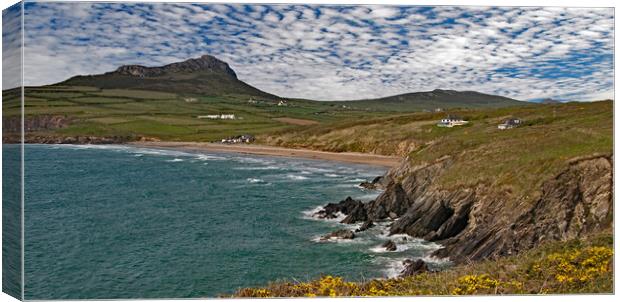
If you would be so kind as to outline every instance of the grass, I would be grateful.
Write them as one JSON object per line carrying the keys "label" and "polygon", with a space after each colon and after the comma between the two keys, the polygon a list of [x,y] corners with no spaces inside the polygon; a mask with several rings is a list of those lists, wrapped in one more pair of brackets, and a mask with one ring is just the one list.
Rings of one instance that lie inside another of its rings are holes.
{"label": "grass", "polygon": [[[306,123],[328,123],[345,118],[363,118],[381,116],[387,113],[374,113],[336,108],[326,103],[300,100],[290,100],[287,106],[277,106],[277,102],[254,97],[256,104],[248,103],[250,97],[245,95],[199,96],[188,96],[165,92],[124,89],[104,89],[80,86],[46,86],[44,87],[28,87],[25,91],[25,114],[27,119],[40,115],[59,115],[71,117],[71,124],[65,128],[32,131],[28,134],[42,136],[108,136],[129,135],[135,137],[143,136],[176,141],[216,141],[226,137],[243,134],[258,134],[289,130],[305,127],[289,122],[302,120]],[[3,91],[3,116],[8,117],[21,115],[21,107],[18,90]],[[234,113],[240,120],[216,121],[198,119],[197,115]],[[188,97],[196,98],[196,102],[185,102]]]}
{"label": "grass", "polygon": [[613,293],[613,235],[609,232],[587,238],[562,242],[552,242],[518,255],[464,265],[440,272],[429,272],[405,278],[382,279],[359,282],[349,282],[339,277],[327,276],[306,282],[274,282],[263,288],[244,288],[237,291],[234,297],[293,297],[338,296],[405,296],[428,295],[471,295],[548,294],[603,293]]}
{"label": "grass", "polygon": [[[552,177],[564,168],[568,159],[595,154],[611,154],[613,150],[613,113],[611,100],[591,103],[574,103],[551,105],[535,105],[496,109],[458,110],[450,112],[467,117],[469,125],[450,128],[437,127],[435,122],[446,114],[428,113],[413,113],[356,121],[348,121],[310,126],[300,130],[261,135],[258,139],[260,143],[295,148],[305,148],[339,152],[346,151],[408,156],[411,165],[423,165],[450,155],[454,160],[453,166],[434,181],[436,185],[449,189],[481,185],[505,191],[518,197],[535,198],[533,191],[537,190],[543,181]],[[512,115],[524,119],[524,126],[508,130],[498,130],[496,125]]]}

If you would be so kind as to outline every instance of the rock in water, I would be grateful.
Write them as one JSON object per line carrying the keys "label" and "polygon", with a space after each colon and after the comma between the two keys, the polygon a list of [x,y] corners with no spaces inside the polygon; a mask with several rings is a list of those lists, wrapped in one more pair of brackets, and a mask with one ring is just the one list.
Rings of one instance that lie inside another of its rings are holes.
{"label": "rock in water", "polygon": [[337,213],[339,212],[345,215],[349,215],[353,210],[361,204],[363,205],[361,201],[355,200],[350,197],[345,198],[347,199],[341,201],[338,203],[330,203],[326,205],[323,209],[313,214],[313,216],[318,218],[325,219],[332,219],[337,218]]}
{"label": "rock in water", "polygon": [[342,239],[354,239],[355,235],[353,231],[347,230],[341,229],[343,230],[338,230],[331,233],[320,238],[320,241],[326,241],[333,238]]}
{"label": "rock in water", "polygon": [[403,263],[406,267],[401,272],[399,276],[404,278],[405,277],[412,276],[423,273],[429,271],[428,265],[422,260],[418,259],[414,261],[410,259],[406,259]]}
{"label": "rock in water", "polygon": [[333,219],[337,218],[337,216],[336,214],[332,212],[328,212],[327,210],[323,209],[320,210],[312,214],[312,216],[317,218],[324,219]]}
{"label": "rock in water", "polygon": [[367,230],[375,226],[372,220],[367,220],[355,231],[358,232],[362,232]]}
{"label": "rock in water", "polygon": [[397,249],[397,245],[391,240],[389,240],[382,244],[382,246],[388,251],[396,251]]}
{"label": "rock in water", "polygon": [[350,224],[352,224],[360,221],[364,221],[368,220],[367,213],[365,206],[361,201],[356,201],[358,202],[354,209],[349,213],[348,214],[346,218],[341,221],[341,223]]}
{"label": "rock in water", "polygon": [[386,177],[382,176],[378,176],[372,180],[372,182],[365,181],[360,184],[362,188],[370,190],[385,189],[389,180]]}

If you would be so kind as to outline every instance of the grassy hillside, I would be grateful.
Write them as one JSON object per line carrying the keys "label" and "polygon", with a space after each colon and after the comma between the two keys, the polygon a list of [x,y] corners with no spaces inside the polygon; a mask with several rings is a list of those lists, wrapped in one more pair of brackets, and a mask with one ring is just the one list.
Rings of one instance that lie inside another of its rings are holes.
{"label": "grassy hillside", "polygon": [[338,105],[367,110],[386,110],[398,112],[427,111],[433,111],[437,109],[466,108],[495,108],[526,105],[529,103],[495,95],[490,95],[472,91],[465,91],[443,90],[437,89],[432,91],[409,93],[381,98],[341,102],[336,102]]}
{"label": "grassy hillside", "polygon": [[[253,96],[234,94],[212,97],[206,96],[182,95],[168,92],[127,89],[105,89],[81,86],[56,86],[30,87],[25,89],[25,113],[27,120],[41,116],[66,116],[71,120],[66,127],[54,129],[35,129],[28,132],[32,135],[68,136],[143,136],[176,141],[212,141],[233,135],[246,134],[257,134],[299,128],[306,124],[324,123],[348,118],[363,119],[385,115],[387,113],[377,113],[341,108],[330,103],[306,101],[289,101],[286,106],[277,106],[277,101]],[[20,115],[19,89],[3,91],[3,117],[9,119]],[[239,118],[235,120],[217,120],[197,119],[199,115],[217,114],[232,113]]]}
{"label": "grassy hillside", "polygon": [[[177,141],[212,141],[235,135],[269,133],[302,129],[307,126],[342,121],[356,121],[404,112],[420,111],[438,108],[489,108],[522,105],[523,103],[507,98],[473,92],[462,92],[443,90],[407,94],[379,99],[344,102],[322,102],[299,99],[287,100],[260,90],[238,79],[236,74],[227,63],[209,55],[160,66],[124,65],[111,72],[95,75],[79,75],[57,84],[43,87],[29,87],[25,89],[25,112],[29,136],[62,138],[70,136],[121,137],[133,138],[146,137]],[[3,115],[9,121],[5,123],[5,132],[18,132],[18,124],[10,118],[20,115],[19,89],[3,91]],[[217,120],[197,119],[198,115],[235,114],[238,118],[234,120]],[[54,125],[50,125],[49,120],[54,120]]]}
{"label": "grassy hillside", "polygon": [[132,89],[152,91],[160,91],[184,95],[195,94],[210,96],[233,95],[245,95],[263,98],[272,100],[279,99],[277,96],[259,90],[235,78],[222,74],[205,71],[200,72],[182,73],[173,73],[155,77],[144,78],[133,76],[110,73],[101,75],[83,76],[77,76],[58,84],[61,86],[84,86],[95,87],[105,89]]}
{"label": "grassy hillside", "polygon": [[275,282],[263,288],[249,288],[241,289],[233,296],[238,297],[303,297],[326,296],[404,296],[427,295],[478,295],[515,294],[558,294],[581,293],[613,293],[613,235],[609,233],[579,240],[550,243],[518,255],[491,261],[486,261],[455,267],[446,271],[424,273],[411,277],[382,280],[373,280],[365,282],[348,282],[338,277],[326,276],[320,279],[307,282]]}
{"label": "grassy hillside", "polygon": [[[450,113],[462,115],[470,121],[469,125],[451,128],[438,128],[435,123],[445,114],[429,113],[417,113],[363,120],[311,126],[295,132],[281,132],[271,135],[263,135],[258,138],[262,143],[295,148],[307,148],[339,152],[349,151],[408,156],[413,165],[432,162],[446,155],[450,155],[456,158],[455,164],[437,181],[447,187],[471,186],[482,183],[517,193],[533,186],[537,188],[541,181],[554,175],[565,165],[567,160],[596,153],[611,154],[613,149],[613,105],[611,101],[602,102],[535,105],[496,109],[464,110],[455,110]],[[511,115],[524,120],[524,125],[516,129],[498,130],[496,126]]]}
{"label": "grassy hillside", "polygon": [[153,91],[160,91],[178,94],[195,94],[205,96],[220,96],[232,94],[253,96],[271,99],[278,99],[278,97],[253,87],[238,79],[235,73],[227,63],[209,55],[204,55],[197,58],[191,58],[181,62],[177,62],[161,66],[150,67],[139,65],[122,65],[114,71],[96,75],[76,76],[60,83],[61,86],[85,86],[106,89],[135,89]]}
{"label": "grassy hillside", "polygon": [[[27,119],[39,116],[63,116],[70,121],[66,127],[55,129],[30,129],[29,134],[40,136],[108,136],[151,137],[163,140],[182,141],[212,141],[235,135],[246,134],[268,134],[290,132],[293,136],[309,126],[319,125],[330,131],[344,123],[357,123],[361,121],[372,121],[379,117],[398,116],[404,111],[420,110],[405,103],[391,103],[385,106],[379,104],[384,100],[375,100],[372,108],[350,105],[358,102],[323,102],[297,99],[287,100],[285,106],[277,106],[280,100],[269,95],[257,96],[252,87],[243,90],[244,84],[233,78],[219,79],[219,74],[211,74],[194,84],[195,77],[200,78],[201,72],[193,72],[188,79],[181,72],[173,75],[183,79],[179,82],[154,76],[146,80],[125,75],[113,74],[75,77],[64,83],[85,84],[98,83],[98,87],[89,86],[55,85],[40,87],[28,87],[25,91],[25,114]],[[5,118],[20,115],[19,90],[3,90],[3,112]],[[217,120],[197,119],[199,115],[217,114],[230,113],[237,115],[237,120]],[[191,93],[192,89],[206,89],[216,85],[218,95],[213,96]],[[398,137],[384,141],[386,148],[392,148],[391,142]],[[330,150],[339,151],[340,146],[331,146]],[[331,137],[322,141],[331,145]],[[388,149],[377,152],[389,153]]]}

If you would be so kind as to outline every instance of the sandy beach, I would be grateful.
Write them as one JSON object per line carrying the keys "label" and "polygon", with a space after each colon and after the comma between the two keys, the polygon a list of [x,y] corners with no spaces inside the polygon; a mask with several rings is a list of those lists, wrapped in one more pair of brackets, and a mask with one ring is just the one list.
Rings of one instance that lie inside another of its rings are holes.
{"label": "sandy beach", "polygon": [[326,160],[364,164],[391,167],[397,166],[402,159],[400,157],[348,152],[337,153],[302,149],[293,149],[278,147],[260,145],[244,144],[234,144],[230,145],[213,143],[185,142],[133,142],[129,145],[144,147],[171,148],[175,148],[189,150],[198,150],[218,152],[230,152],[250,154],[301,158]]}

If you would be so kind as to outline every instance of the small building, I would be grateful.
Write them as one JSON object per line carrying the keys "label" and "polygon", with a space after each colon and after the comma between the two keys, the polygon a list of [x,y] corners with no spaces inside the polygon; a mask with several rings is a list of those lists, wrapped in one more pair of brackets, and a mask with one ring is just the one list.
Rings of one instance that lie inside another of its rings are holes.
{"label": "small building", "polygon": [[255,137],[253,135],[245,134],[244,135],[229,137],[221,140],[221,143],[228,144],[248,143],[251,143],[255,141]]}
{"label": "small building", "polygon": [[287,106],[288,104],[286,100],[280,100],[277,105],[278,106]]}
{"label": "small building", "polygon": [[448,115],[447,117],[441,120],[440,121],[437,125],[439,127],[451,127],[464,125],[468,123],[469,122],[465,120],[461,117],[452,115]]}
{"label": "small building", "polygon": [[516,128],[522,124],[522,120],[518,118],[511,118],[504,121],[496,127],[499,128],[497,129],[503,130]]}
{"label": "small building", "polygon": [[215,119],[228,120],[232,120],[236,119],[235,115],[233,114],[213,114],[211,115],[205,115],[197,116],[197,118],[202,119]]}
{"label": "small building", "polygon": [[255,141],[255,137],[252,135],[246,134],[241,136],[240,138],[242,142],[246,143],[250,143]]}
{"label": "small building", "polygon": [[184,101],[188,103],[193,103],[197,102],[197,99],[195,98],[185,98]]}
{"label": "small building", "polygon": [[434,111],[437,112],[443,112],[443,108],[435,108]]}

